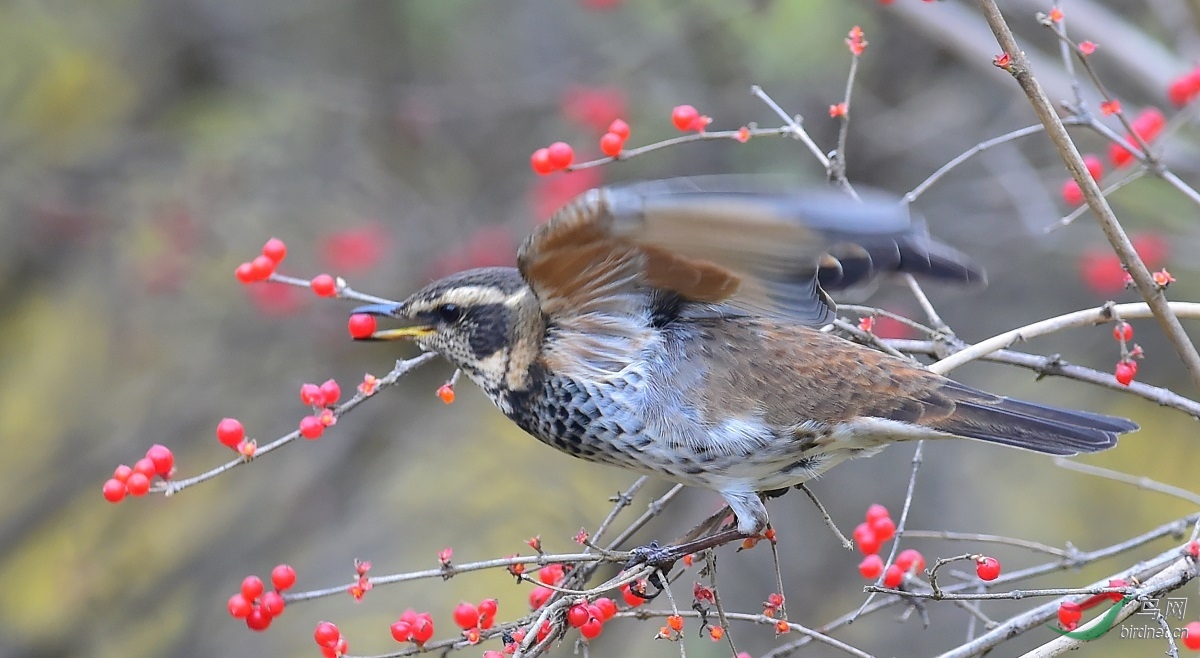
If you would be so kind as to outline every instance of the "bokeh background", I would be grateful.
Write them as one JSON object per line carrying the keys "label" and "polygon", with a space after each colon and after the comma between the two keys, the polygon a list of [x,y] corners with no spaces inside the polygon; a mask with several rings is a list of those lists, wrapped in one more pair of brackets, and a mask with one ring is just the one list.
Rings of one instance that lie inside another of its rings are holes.
{"label": "bokeh background", "polygon": [[[0,4],[0,606],[0,656],[316,656],[310,633],[317,619],[336,620],[359,655],[395,650],[386,628],[406,606],[433,612],[440,638],[453,633],[450,612],[458,600],[498,596],[502,621],[524,613],[527,589],[500,573],[377,588],[357,605],[347,596],[292,607],[263,635],[226,616],[225,603],[243,577],[288,561],[305,589],[349,582],[354,558],[371,559],[378,574],[433,567],[437,550],[451,545],[460,563],[527,550],[522,540],[540,532],[549,550],[571,550],[574,531],[597,523],[633,476],[559,455],[518,432],[465,382],[451,407],[433,396],[451,368],[431,364],[342,421],[319,441],[294,445],[176,497],[104,502],[99,489],[117,463],[131,463],[156,441],[174,448],[180,475],[191,476],[230,458],[212,435],[219,418],[236,415],[261,442],[288,433],[305,413],[296,396],[300,383],[335,377],[349,390],[367,371],[382,375],[406,347],[353,344],[344,332],[348,305],[280,286],[241,286],[231,273],[271,235],[288,241],[287,274],[340,273],[359,289],[398,299],[434,276],[470,266],[510,263],[521,236],[570,195],[603,182],[721,172],[768,172],[819,185],[824,173],[800,144],[783,138],[685,145],[596,170],[539,179],[527,165],[533,149],[563,138],[586,158],[610,119],[621,115],[634,127],[630,147],[671,136],[670,107],[693,103],[722,129],[779,122],[748,90],[758,83],[830,149],[838,129],[827,108],[842,96],[850,58],[842,39],[852,25],[863,25],[870,45],[861,61],[847,156],[853,181],[901,193],[977,142],[1036,121],[1013,80],[990,64],[998,48],[971,2],[744,0],[533,0],[509,2],[390,0],[12,0]],[[1034,137],[990,151],[952,172],[916,204],[936,234],[982,261],[991,276],[987,290],[929,289],[948,322],[967,340],[1112,299],[1133,301],[1089,218],[1047,236],[1042,230],[1069,210],[1059,195],[1066,172],[1045,138]],[[910,527],[1008,534],[1060,546],[1099,547],[1192,511],[1179,501],[1058,470],[1045,459],[983,445],[930,445],[918,482]],[[1182,0],[1064,1],[1072,36],[1097,42],[1096,67],[1128,109],[1167,105],[1166,87],[1200,52],[1193,4]],[[1090,461],[1185,487],[1195,478],[1196,424],[1185,415],[1109,391],[978,363],[956,373],[969,383],[1034,400],[1134,417],[1145,429]],[[796,493],[773,503],[792,619],[814,627],[858,605],[863,582],[805,498]],[[1157,180],[1145,179],[1111,198],[1127,227],[1177,278],[1171,298],[1197,298],[1197,208]],[[895,446],[873,460],[841,466],[813,487],[848,532],[871,501],[900,510],[913,449]],[[924,656],[952,647],[966,635],[966,615],[949,604],[930,606],[931,627],[887,613],[861,621],[837,636],[879,655]],[[1052,99],[1072,96],[1055,44],[1032,16],[1050,3],[1012,0],[1003,4]],[[722,554],[722,595],[731,609],[755,611],[774,586],[768,551]],[[1119,356],[1108,326],[1037,340],[1026,348],[1109,371]],[[1153,322],[1133,323],[1147,354],[1138,379],[1197,395]],[[658,624],[627,622],[594,642],[591,655],[676,655],[676,646],[649,642]],[[674,537],[718,504],[714,494],[693,492],[638,540]],[[1185,181],[1200,179],[1192,125],[1162,141],[1168,162]],[[1166,649],[1160,642],[1104,640],[1080,652],[1096,656],[1146,655]],[[1131,556],[1038,583],[1079,586],[1133,562]],[[734,627],[741,647],[757,656],[777,643],[769,629]],[[904,289],[884,284],[870,302],[908,314],[917,310]],[[689,656],[725,656],[726,648],[689,635]],[[1037,555],[991,548],[1008,569],[1035,563]],[[963,553],[964,546],[911,540],[929,556]],[[1036,631],[1000,651],[1007,656],[1051,637]],[[1076,133],[1083,151],[1105,152],[1094,134]],[[996,618],[1021,606],[987,606]],[[1166,550],[1162,541],[1134,555]]]}

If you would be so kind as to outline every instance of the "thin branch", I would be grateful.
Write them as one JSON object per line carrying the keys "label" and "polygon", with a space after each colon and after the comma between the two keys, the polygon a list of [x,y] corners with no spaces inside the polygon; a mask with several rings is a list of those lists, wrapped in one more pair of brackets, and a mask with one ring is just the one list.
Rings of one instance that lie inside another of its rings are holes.
{"label": "thin branch", "polygon": [[[301,433],[296,430],[265,445],[257,447],[252,458],[239,458],[221,465],[197,476],[180,480],[169,480],[156,484],[150,489],[150,493],[162,493],[168,497],[185,489],[211,479],[227,471],[256,459],[298,439]],[[365,401],[379,392],[397,383],[404,375],[436,357],[435,352],[425,352],[411,359],[396,362],[395,368],[384,377],[379,379],[377,388],[371,395],[367,395],[357,391],[354,397],[332,409],[335,419],[339,419]]]}
{"label": "thin branch", "polygon": [[[1002,333],[967,348],[931,365],[929,369],[942,375],[964,364],[1010,346],[1018,342],[1070,328],[1105,323],[1112,319],[1111,312],[1115,312],[1123,318],[1147,318],[1157,314],[1157,310],[1145,303],[1127,303],[1077,311],[1044,320]],[[1174,318],[1176,314],[1193,319],[1200,319],[1200,303],[1188,302],[1166,302]]]}
{"label": "thin branch", "polygon": [[1132,485],[1140,489],[1157,492],[1178,498],[1193,504],[1200,506],[1200,495],[1189,490],[1159,482],[1148,477],[1131,475],[1105,468],[1073,461],[1060,457],[1056,457],[1053,462],[1058,467],[1073,471],[1120,482]]}

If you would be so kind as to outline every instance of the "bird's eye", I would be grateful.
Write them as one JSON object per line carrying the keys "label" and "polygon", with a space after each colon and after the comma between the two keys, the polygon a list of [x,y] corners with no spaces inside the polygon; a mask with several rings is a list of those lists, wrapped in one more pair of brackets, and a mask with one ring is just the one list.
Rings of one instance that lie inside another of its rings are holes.
{"label": "bird's eye", "polygon": [[437,313],[440,320],[445,323],[450,324],[454,323],[461,319],[462,315],[462,310],[457,304],[444,304],[437,309]]}

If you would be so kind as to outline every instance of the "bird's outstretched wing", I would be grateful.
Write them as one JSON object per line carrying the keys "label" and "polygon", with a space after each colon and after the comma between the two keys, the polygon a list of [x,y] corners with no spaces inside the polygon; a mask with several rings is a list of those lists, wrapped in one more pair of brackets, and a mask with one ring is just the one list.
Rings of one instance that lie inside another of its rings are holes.
{"label": "bird's outstretched wing", "polygon": [[728,304],[754,314],[772,316],[808,325],[824,325],[833,319],[836,306],[826,292],[858,285],[886,272],[906,272],[970,284],[984,281],[984,275],[965,255],[931,239],[926,231],[894,198],[872,193],[861,203],[833,190],[777,191],[743,176],[716,176],[647,182],[589,190],[559,211],[521,246],[517,266],[548,314],[563,322],[582,321],[639,312],[647,288],[669,292],[691,302]]}

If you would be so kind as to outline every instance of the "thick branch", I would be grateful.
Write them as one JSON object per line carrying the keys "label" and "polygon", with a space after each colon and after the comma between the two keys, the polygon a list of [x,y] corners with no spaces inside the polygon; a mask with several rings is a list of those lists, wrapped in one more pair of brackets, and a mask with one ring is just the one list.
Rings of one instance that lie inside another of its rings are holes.
{"label": "thick branch", "polygon": [[981,9],[1001,48],[1011,59],[1012,64],[1009,69],[1026,95],[1071,174],[1078,184],[1108,241],[1133,279],[1136,286],[1188,370],[1194,383],[1200,388],[1200,354],[1169,307],[1163,292],[1154,281],[1148,269],[1138,255],[1096,182],[1088,172],[1082,158],[1041,86],[1031,71],[1029,62],[1017,43],[995,0],[980,0]]}

